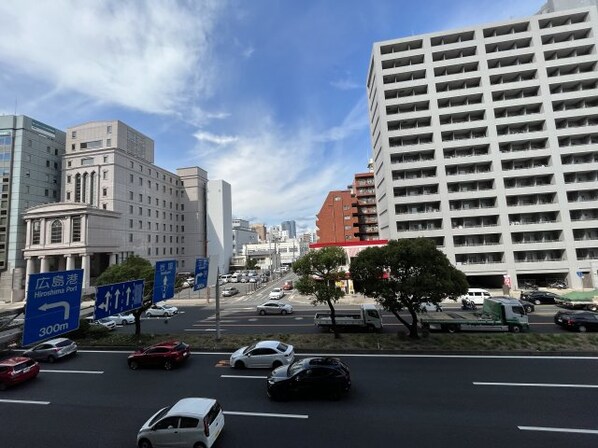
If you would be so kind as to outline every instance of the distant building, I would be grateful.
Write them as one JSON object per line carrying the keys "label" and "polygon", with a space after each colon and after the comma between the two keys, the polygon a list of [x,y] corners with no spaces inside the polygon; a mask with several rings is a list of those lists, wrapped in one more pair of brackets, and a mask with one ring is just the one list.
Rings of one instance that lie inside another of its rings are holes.
{"label": "distant building", "polygon": [[267,232],[265,224],[261,223],[257,223],[259,224],[251,224],[250,227],[257,233],[259,238],[259,242],[264,242],[268,239],[266,239]]}
{"label": "distant building", "polygon": [[287,232],[288,238],[296,238],[296,223],[293,219],[293,221],[285,221],[281,223],[281,228],[282,230]]}
{"label": "distant building", "polygon": [[247,244],[257,244],[259,240],[258,234],[251,228],[248,221],[241,219],[233,219],[232,228],[233,254],[238,255],[242,254],[243,250],[243,246]]}
{"label": "distant building", "polygon": [[65,150],[66,133],[29,117],[21,115],[0,116],[0,170],[2,174],[0,181],[1,186],[0,213],[0,299],[11,302],[22,300],[25,294],[26,264],[23,254],[26,237],[26,226],[23,216],[27,208],[41,204],[59,201],[61,186],[61,163]]}
{"label": "distant building", "polygon": [[329,192],[317,216],[316,226],[317,242],[322,243],[335,243],[359,240],[357,233],[358,223],[356,216],[356,209],[354,205],[355,200],[350,190],[339,190]]}
{"label": "distant building", "polygon": [[232,200],[231,185],[223,180],[209,180],[207,187],[207,237],[208,257],[209,255],[213,263],[217,258],[219,273],[228,273],[230,261],[233,255],[232,238]]}
{"label": "distant building", "polygon": [[357,215],[356,232],[358,239],[363,241],[370,240],[379,240],[375,185],[373,169],[368,172],[355,174],[354,181],[350,186],[354,199]]}

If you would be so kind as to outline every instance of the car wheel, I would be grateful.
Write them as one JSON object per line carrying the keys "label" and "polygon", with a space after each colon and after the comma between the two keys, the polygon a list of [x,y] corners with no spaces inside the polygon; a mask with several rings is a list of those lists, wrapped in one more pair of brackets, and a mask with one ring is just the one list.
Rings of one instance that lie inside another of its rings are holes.
{"label": "car wheel", "polygon": [[259,314],[263,316],[264,315],[267,313],[263,310],[261,310],[260,309]]}
{"label": "car wheel", "polygon": [[588,330],[587,329],[585,326],[582,325],[578,327],[578,331],[584,333]]}
{"label": "car wheel", "polygon": [[128,325],[128,321],[124,320],[120,323],[124,326]]}
{"label": "car wheel", "polygon": [[173,366],[173,365],[172,361],[168,360],[167,359],[164,363],[164,369],[167,370],[171,370]]}
{"label": "car wheel", "polygon": [[204,444],[200,442],[196,443],[193,447],[194,448],[206,448],[205,444]]}
{"label": "car wheel", "polygon": [[513,325],[509,327],[509,331],[513,333],[520,333],[521,331],[521,327],[517,325]]}
{"label": "car wheel", "polygon": [[589,307],[588,305],[588,310],[593,311],[598,311],[598,306],[594,305],[590,305]]}
{"label": "car wheel", "polygon": [[528,314],[529,313],[533,312],[533,310],[532,306],[528,305],[526,307],[525,305],[525,310]]}
{"label": "car wheel", "polygon": [[541,303],[542,302],[538,299],[535,299],[534,302],[536,305],[540,305]]}
{"label": "car wheel", "polygon": [[281,313],[281,315],[287,315],[287,311],[286,310],[282,310]]}
{"label": "car wheel", "polygon": [[245,367],[245,366],[244,362],[240,361],[236,361],[234,365],[234,368],[239,369],[244,369]]}
{"label": "car wheel", "polygon": [[132,370],[137,370],[139,366],[137,362],[136,361],[133,361],[129,362],[129,368]]}
{"label": "car wheel", "polygon": [[275,369],[283,365],[282,364],[281,362],[277,360],[278,361],[274,361],[272,365],[272,368]]}
{"label": "car wheel", "polygon": [[56,360],[55,356],[51,355],[49,355],[47,359],[48,362],[50,363],[54,363]]}
{"label": "car wheel", "polygon": [[152,446],[151,442],[147,439],[141,439],[138,444],[138,448],[152,448]]}

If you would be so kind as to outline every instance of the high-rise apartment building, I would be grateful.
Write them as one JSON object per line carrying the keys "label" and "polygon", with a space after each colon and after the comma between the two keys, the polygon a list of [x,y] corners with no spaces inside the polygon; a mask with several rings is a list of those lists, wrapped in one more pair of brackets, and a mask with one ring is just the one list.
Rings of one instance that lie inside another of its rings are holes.
{"label": "high-rise apartment building", "polygon": [[468,275],[471,284],[501,284],[507,274],[514,285],[529,279],[540,283],[554,279],[566,279],[572,287],[598,285],[598,11],[594,5],[565,11],[559,8],[591,2],[551,1],[536,16],[374,43],[367,81],[380,237],[386,239],[427,237],[433,239],[459,269]]}
{"label": "high-rise apartment building", "polygon": [[25,244],[26,227],[23,218],[24,211],[29,207],[59,200],[61,187],[61,161],[65,151],[65,133],[52,127],[26,116],[7,115],[0,117],[0,170],[2,174],[0,181],[1,186],[0,211],[0,300],[13,301],[22,300],[24,296],[25,274],[25,261],[22,254]]}
{"label": "high-rise apartment building", "polygon": [[281,227],[282,231],[286,231],[288,236],[288,238],[296,238],[296,223],[293,219],[292,221],[285,221],[281,223]]}
{"label": "high-rise apartment building", "polygon": [[348,186],[351,190],[354,198],[357,216],[356,230],[358,239],[363,241],[380,239],[379,238],[377,211],[374,174],[373,170],[365,173],[355,173],[353,184]]}
{"label": "high-rise apartment building", "polygon": [[333,243],[360,240],[356,234],[357,226],[356,210],[354,206],[354,198],[350,190],[339,190],[329,192],[317,216],[316,225],[317,242],[322,243]]}

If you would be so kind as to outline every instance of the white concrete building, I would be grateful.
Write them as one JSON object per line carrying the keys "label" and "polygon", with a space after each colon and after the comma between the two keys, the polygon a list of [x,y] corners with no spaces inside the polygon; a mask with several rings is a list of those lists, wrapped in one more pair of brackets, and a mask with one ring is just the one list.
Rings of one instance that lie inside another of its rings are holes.
{"label": "white concrete building", "polygon": [[[101,273],[109,265],[123,261],[133,253],[151,261],[176,259],[178,271],[194,271],[195,258],[207,255],[207,214],[206,197],[207,173],[199,167],[179,168],[175,174],[154,165],[154,144],[151,139],[119,121],[94,121],[68,129],[62,176],[63,186],[60,203],[35,206],[27,210],[24,216],[27,226],[27,236],[24,253],[27,264],[27,274],[64,269],[84,268],[84,288],[90,287],[90,280]],[[224,210],[225,204],[220,203],[213,208]],[[223,199],[214,195],[214,201]]]}
{"label": "white concrete building", "polygon": [[563,7],[595,3],[569,0],[554,0],[531,17],[374,43],[367,81],[380,234],[383,239],[431,237],[455,265],[468,275],[470,284],[500,285],[507,274],[515,287],[526,279],[542,284],[553,279],[566,279],[572,287],[588,286],[598,286],[598,10],[593,6],[561,11]]}
{"label": "white concrete building", "polygon": [[232,230],[233,252],[234,255],[238,255],[242,254],[243,250],[243,246],[247,244],[257,244],[259,240],[258,234],[255,230],[250,227],[249,221],[237,218],[234,218],[232,224]]}
{"label": "white concrete building", "polygon": [[223,180],[214,180],[208,182],[207,198],[208,210],[208,220],[207,224],[208,228],[208,253],[212,258],[212,262],[217,259],[217,263],[220,273],[229,273],[229,268],[230,260],[233,255],[232,236],[232,206],[231,185]]}

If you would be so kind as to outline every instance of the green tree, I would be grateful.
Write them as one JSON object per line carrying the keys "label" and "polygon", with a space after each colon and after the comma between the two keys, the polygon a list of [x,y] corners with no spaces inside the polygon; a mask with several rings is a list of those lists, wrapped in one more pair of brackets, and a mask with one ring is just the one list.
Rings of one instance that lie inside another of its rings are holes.
{"label": "green tree", "polygon": [[[422,303],[429,302],[436,304],[446,298],[456,299],[467,292],[468,284],[465,275],[451,264],[443,252],[437,249],[434,241],[424,238],[390,241],[386,246],[368,248],[360,252],[352,262],[350,269],[352,278],[357,282],[360,290],[368,297],[374,298],[384,309],[393,313],[408,329],[410,337],[418,339],[418,316]],[[398,313],[406,309],[411,315],[410,323]]]}
{"label": "green tree", "polygon": [[132,311],[135,318],[135,335],[139,336],[141,332],[141,323],[140,318],[143,312],[152,305],[151,298],[153,294],[154,272],[154,268],[149,261],[141,257],[133,255],[126,259],[123,263],[112,265],[101,274],[97,279],[97,285],[100,286],[110,284],[130,281],[140,279],[145,279],[144,287],[142,307]]}
{"label": "green tree", "polygon": [[294,262],[292,266],[294,271],[299,277],[295,287],[300,294],[313,296],[312,304],[315,306],[317,303],[327,304],[330,310],[332,329],[336,338],[340,337],[336,324],[334,303],[344,296],[344,291],[336,286],[337,281],[345,278],[345,273],[341,266],[346,265],[346,257],[345,252],[342,248],[334,246],[331,246],[311,251],[299,259]]}
{"label": "green tree", "polygon": [[254,259],[248,258],[245,265],[245,269],[248,270],[255,270],[257,266],[258,262],[257,259]]}

